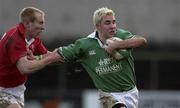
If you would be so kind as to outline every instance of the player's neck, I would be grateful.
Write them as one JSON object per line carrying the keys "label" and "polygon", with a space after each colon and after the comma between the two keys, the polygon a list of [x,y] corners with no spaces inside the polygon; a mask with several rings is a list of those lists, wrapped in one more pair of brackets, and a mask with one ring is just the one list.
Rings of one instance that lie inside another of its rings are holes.
{"label": "player's neck", "polygon": [[32,39],[32,38],[28,32],[26,32],[25,35],[25,39],[28,41]]}
{"label": "player's neck", "polygon": [[104,44],[106,44],[106,38],[103,36],[102,35],[100,32],[97,32],[97,39],[98,37],[100,41]]}

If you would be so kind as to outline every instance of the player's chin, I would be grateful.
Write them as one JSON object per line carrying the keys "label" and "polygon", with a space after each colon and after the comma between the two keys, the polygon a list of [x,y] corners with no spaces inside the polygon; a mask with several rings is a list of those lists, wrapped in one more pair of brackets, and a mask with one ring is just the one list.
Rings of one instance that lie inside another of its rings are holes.
{"label": "player's chin", "polygon": [[115,34],[114,33],[110,33],[109,36],[111,38],[115,36]]}
{"label": "player's chin", "polygon": [[114,36],[116,34],[114,33],[116,32],[113,31],[109,32],[110,37],[111,36]]}
{"label": "player's chin", "polygon": [[41,33],[42,32],[38,32],[35,37],[39,36]]}

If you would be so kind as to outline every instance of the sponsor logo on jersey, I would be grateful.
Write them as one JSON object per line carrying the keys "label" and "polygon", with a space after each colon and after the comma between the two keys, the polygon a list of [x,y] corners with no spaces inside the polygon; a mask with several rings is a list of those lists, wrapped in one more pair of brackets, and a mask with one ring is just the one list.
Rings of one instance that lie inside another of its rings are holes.
{"label": "sponsor logo on jersey", "polygon": [[104,59],[100,59],[98,63],[100,65],[98,66],[97,66],[95,70],[96,70],[96,74],[97,73],[100,75],[112,73],[121,71],[122,69],[121,63],[120,62],[116,63],[110,58],[106,58]]}
{"label": "sponsor logo on jersey", "polygon": [[95,50],[91,50],[90,52],[89,50],[89,55],[95,55],[96,54]]}

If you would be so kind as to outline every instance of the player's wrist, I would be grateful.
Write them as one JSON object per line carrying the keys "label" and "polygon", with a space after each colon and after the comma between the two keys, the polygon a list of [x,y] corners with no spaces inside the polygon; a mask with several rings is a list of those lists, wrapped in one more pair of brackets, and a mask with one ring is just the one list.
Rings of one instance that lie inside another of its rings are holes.
{"label": "player's wrist", "polygon": [[42,55],[38,55],[36,56],[35,57],[36,60],[41,60],[42,59]]}

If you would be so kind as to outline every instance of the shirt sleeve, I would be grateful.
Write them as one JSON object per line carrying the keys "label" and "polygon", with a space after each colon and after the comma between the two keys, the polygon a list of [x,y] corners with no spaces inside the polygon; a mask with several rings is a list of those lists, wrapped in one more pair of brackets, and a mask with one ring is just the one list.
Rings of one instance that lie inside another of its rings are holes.
{"label": "shirt sleeve", "polygon": [[7,53],[12,63],[16,63],[21,57],[26,56],[27,52],[26,45],[25,47],[25,42],[23,40],[14,38],[15,37],[11,37],[7,42],[6,47],[5,45],[7,52]]}
{"label": "shirt sleeve", "polygon": [[81,56],[82,58],[84,53],[83,52],[83,48],[80,41],[78,40],[73,44],[71,44],[67,46],[61,47],[59,47],[58,51],[61,56],[63,56],[64,60],[67,62],[78,62],[76,61],[80,60]]}
{"label": "shirt sleeve", "polygon": [[[126,30],[121,29],[117,29],[117,33],[116,36],[124,40],[132,38],[134,35],[130,32]],[[131,53],[133,49],[131,48],[126,48],[128,49],[123,49],[119,50],[119,53],[125,57],[127,57],[131,56]]]}
{"label": "shirt sleeve", "polygon": [[121,29],[117,29],[117,37],[118,37],[124,40],[132,38],[134,35],[130,32],[126,30]]}

